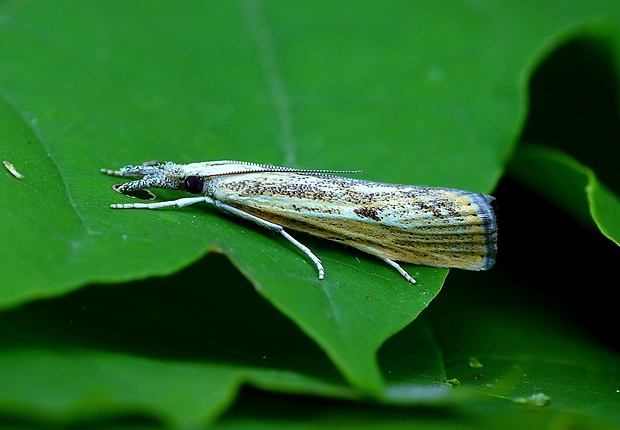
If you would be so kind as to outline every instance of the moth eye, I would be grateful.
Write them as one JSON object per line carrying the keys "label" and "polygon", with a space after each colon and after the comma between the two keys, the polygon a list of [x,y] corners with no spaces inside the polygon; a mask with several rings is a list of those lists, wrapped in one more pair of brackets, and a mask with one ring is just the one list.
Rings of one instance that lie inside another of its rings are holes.
{"label": "moth eye", "polygon": [[204,186],[204,179],[199,176],[188,176],[185,180],[185,187],[188,192],[194,194],[198,194],[203,192]]}

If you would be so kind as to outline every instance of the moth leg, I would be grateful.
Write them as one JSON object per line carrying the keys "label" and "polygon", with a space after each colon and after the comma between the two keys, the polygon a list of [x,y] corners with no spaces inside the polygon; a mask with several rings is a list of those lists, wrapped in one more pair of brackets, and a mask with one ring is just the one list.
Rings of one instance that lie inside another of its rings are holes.
{"label": "moth leg", "polygon": [[319,258],[307,247],[298,241],[285,231],[283,227],[279,225],[247,213],[241,210],[216,200],[212,200],[217,208],[243,219],[250,221],[258,225],[278,233],[280,234],[309,257],[316,265],[318,272],[318,277],[320,280],[324,279],[324,274],[325,272],[322,264]]}
{"label": "moth leg", "polygon": [[139,203],[117,204],[111,204],[110,207],[114,209],[158,209],[160,208],[176,206],[180,208],[193,204],[201,202],[213,203],[213,200],[208,197],[203,196],[199,197],[193,197],[183,198],[171,201],[167,201],[152,203]]}
{"label": "moth leg", "polygon": [[392,260],[385,258],[380,258],[389,265],[396,269],[406,280],[413,284],[417,283],[416,282],[415,279],[408,274],[399,264]]}

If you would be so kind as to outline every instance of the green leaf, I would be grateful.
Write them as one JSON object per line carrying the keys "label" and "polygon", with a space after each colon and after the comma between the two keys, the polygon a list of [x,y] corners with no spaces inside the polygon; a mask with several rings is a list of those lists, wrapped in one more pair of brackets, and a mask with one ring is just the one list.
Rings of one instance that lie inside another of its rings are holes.
{"label": "green leaf", "polygon": [[[383,263],[340,246],[304,239],[325,262],[327,280],[318,283],[314,267],[284,240],[203,207],[147,212],[112,212],[107,205],[126,198],[110,191],[111,179],[98,174],[99,169],[154,159],[188,162],[209,159],[241,159],[316,168],[365,168],[367,179],[452,186],[482,191],[489,190],[500,170],[499,157],[511,143],[497,127],[484,129],[461,146],[462,133],[472,133],[492,112],[498,124],[517,112],[513,102],[500,111],[486,103],[471,106],[472,125],[463,121],[463,96],[489,93],[494,88],[484,75],[458,92],[459,80],[437,78],[437,67],[454,56],[450,53],[434,67],[421,57],[396,55],[403,50],[400,34],[414,21],[426,25],[427,19],[393,5],[377,15],[371,3],[359,21],[348,22],[346,4],[329,11],[316,5],[233,3],[188,3],[183,7],[160,4],[143,7],[138,1],[120,5],[63,3],[72,13],[64,13],[53,3],[43,3],[9,11],[0,50],[10,61],[0,74],[5,90],[2,140],[8,145],[4,156],[26,175],[22,180],[2,181],[0,193],[10,210],[2,232],[10,246],[2,247],[2,268],[5,287],[0,289],[0,301],[6,307],[30,300],[62,294],[91,282],[115,282],[173,273],[214,249],[227,254],[261,293],[322,346],[352,384],[374,396],[382,392],[383,381],[374,355],[381,344],[417,316],[438,292],[447,270],[409,267],[419,284],[414,289]],[[347,26],[381,32],[384,39],[374,47],[358,41],[357,50],[341,37]],[[307,29],[290,25],[290,14],[304,16],[319,45],[307,45]],[[442,99],[443,108],[420,110],[419,106]],[[407,41],[412,52],[426,45],[416,38]],[[383,32],[385,19],[396,25],[394,32]],[[456,76],[470,77],[470,70],[455,69]],[[476,164],[475,174],[459,167]],[[332,41],[338,41],[340,48],[324,49]],[[447,119],[460,127],[440,127]],[[409,83],[412,71],[420,87]],[[312,59],[315,51],[330,57]],[[508,95],[517,101],[517,88]]]}
{"label": "green leaf", "polygon": [[[226,158],[313,168],[365,169],[364,178],[391,182],[449,186],[489,192],[502,169],[500,159],[512,142],[506,128],[518,115],[518,89],[509,76],[490,80],[483,64],[476,65],[476,74],[456,61],[447,34],[442,42],[449,49],[431,63],[424,57],[437,51],[418,38],[401,39],[404,31],[414,24],[425,26],[442,14],[429,5],[405,11],[395,4],[378,10],[369,2],[358,19],[349,21],[347,3],[328,9],[318,4],[189,2],[182,7],[167,5],[64,3],[65,9],[44,2],[8,11],[0,49],[10,59],[0,73],[4,88],[3,155],[26,175],[22,181],[2,181],[1,195],[12,211],[13,221],[3,224],[3,234],[11,241],[2,264],[13,288],[0,291],[1,301],[6,307],[36,297],[58,295],[91,281],[118,281],[172,273],[215,248],[226,253],[261,285],[288,270],[301,288],[310,289],[316,274],[311,264],[280,239],[202,207],[144,213],[111,211],[107,205],[127,199],[109,190],[114,181],[99,174],[99,169],[158,159],[186,162]],[[376,285],[403,284],[398,276],[373,258],[361,258],[354,272],[381,273]],[[326,261],[327,279],[350,276],[327,254],[316,251]],[[342,36],[363,29],[382,37],[372,44]],[[483,96],[493,94],[498,84],[505,87],[499,108]],[[48,250],[35,262],[26,257],[33,248]],[[426,270],[421,279],[444,276],[445,270]],[[290,16],[304,16],[305,26],[291,25]],[[328,247],[339,254],[360,255],[337,246]],[[472,48],[485,53],[487,48],[472,40]],[[491,28],[478,35],[479,40],[491,37]],[[392,22],[393,30],[385,32],[384,22]],[[460,12],[476,15],[463,4]],[[465,102],[475,94],[480,103]],[[175,194],[161,194],[160,198],[173,198]],[[435,291],[440,283],[430,281]]]}
{"label": "green leaf", "polygon": [[[459,390],[471,390],[498,400],[510,400],[516,406],[510,411],[506,410],[506,422],[525,404],[532,408],[549,408],[553,413],[569,422],[581,420],[610,423],[614,429],[620,426],[620,413],[617,383],[620,377],[618,354],[591,340],[578,320],[571,322],[557,306],[562,300],[545,295],[550,287],[531,278],[528,283],[519,282],[518,277],[497,273],[489,273],[491,284],[481,287],[469,274],[457,273],[450,277],[459,285],[437,298],[431,309],[435,337],[444,356],[447,377],[460,381]],[[472,355],[481,363],[481,367],[471,366]],[[551,252],[562,252],[551,247]],[[497,288],[489,288],[493,283]]]}
{"label": "green leaf", "polygon": [[522,139],[526,144],[519,146],[508,166],[508,174],[567,212],[586,226],[599,229],[604,235],[616,243],[620,244],[620,182],[617,173],[617,162],[619,155],[620,126],[617,95],[618,81],[616,46],[620,43],[620,37],[603,20],[593,25],[576,31],[575,37],[550,55],[533,74],[531,85],[531,108]]}
{"label": "green leaf", "polygon": [[510,169],[511,175],[528,185],[566,211],[587,226],[595,226],[607,237],[616,243],[620,245],[620,200],[612,191],[599,181],[593,171],[579,163],[567,155],[556,149],[534,145],[522,145],[511,161]]}
{"label": "green leaf", "polygon": [[[62,423],[69,417],[72,421],[139,413],[157,418],[170,425],[185,426],[211,421],[229,404],[235,393],[231,388],[238,386],[242,373],[237,367],[160,362],[155,360],[104,353],[77,351],[59,353],[35,349],[29,350],[5,352],[1,356],[2,363],[7,366],[2,372],[3,388],[0,394],[1,410],[8,414],[28,416],[31,420]],[[36,396],[31,384],[36,381]],[[183,390],[175,389],[182,386]]]}
{"label": "green leaf", "polygon": [[[77,421],[97,417],[131,415],[150,416],[176,426],[194,425],[213,421],[232,403],[241,385],[248,384],[266,390],[356,400],[364,399],[368,393],[351,387],[323,352],[290,321],[251,291],[251,285],[238,274],[231,276],[230,264],[221,256],[211,256],[172,276],[113,286],[96,285],[59,298],[32,303],[0,314],[0,412],[45,421]],[[390,369],[390,388],[380,394],[386,402],[410,403],[444,403],[449,393],[440,385],[445,379],[439,353],[427,327],[422,323],[403,331],[408,349],[415,348],[417,376],[401,354],[385,353],[382,359]],[[195,281],[207,272],[215,283],[210,286]],[[381,307],[382,296],[362,301]]]}
{"label": "green leaf", "polygon": [[[266,419],[276,426],[287,416],[292,426],[308,421],[335,420],[350,413],[351,423],[402,421],[436,428],[476,422],[481,428],[517,428],[525,423],[563,422],[600,428],[600,421],[620,426],[616,388],[619,359],[583,336],[583,332],[539,297],[545,286],[529,281],[530,293],[507,270],[485,274],[489,282],[479,283],[480,274],[453,273],[443,294],[430,305],[429,312],[388,341],[378,355],[386,380],[384,403],[406,405],[433,405],[433,409],[381,407],[377,404],[358,407],[348,403],[308,401],[307,397],[279,397],[272,405],[264,394],[257,397],[245,389],[238,403],[231,404],[241,385],[248,384],[263,390],[362,401],[361,393],[351,389],[326,357],[299,329],[252,292],[249,284],[233,278],[226,289],[208,289],[188,281],[206,270],[223,283],[229,270],[223,257],[212,256],[174,276],[115,286],[93,286],[61,298],[33,303],[0,315],[1,342],[0,355],[0,410],[6,414],[47,422],[82,422],[96,418],[151,417],[173,426],[192,426],[215,421],[229,406],[233,409],[223,417],[223,425],[244,421],[257,424]],[[540,393],[551,398],[545,406],[525,405],[520,401]],[[461,382],[454,390],[447,387],[446,377]],[[475,357],[483,366],[472,369],[470,357]]]}

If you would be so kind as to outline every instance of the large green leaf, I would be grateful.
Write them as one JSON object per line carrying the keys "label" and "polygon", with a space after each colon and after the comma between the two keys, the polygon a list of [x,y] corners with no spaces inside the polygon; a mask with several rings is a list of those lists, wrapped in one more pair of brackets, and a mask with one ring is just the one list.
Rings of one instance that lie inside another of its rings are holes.
{"label": "large green leaf", "polygon": [[[315,289],[313,266],[282,241],[202,207],[152,213],[112,212],[107,204],[126,199],[109,190],[113,181],[97,173],[101,167],[113,168],[154,159],[182,162],[228,158],[314,168],[365,169],[365,179],[449,186],[490,192],[501,171],[502,159],[511,146],[519,119],[519,90],[516,79],[539,39],[533,37],[498,61],[494,48],[482,42],[495,36],[491,24],[478,28],[484,16],[465,4],[446,10],[432,6],[412,7],[317,3],[190,2],[180,5],[129,2],[122,5],[44,2],[7,10],[0,48],[4,64],[0,76],[4,90],[3,125],[4,156],[26,175],[22,181],[2,181],[2,195],[16,218],[2,227],[12,244],[3,263],[12,288],[1,293],[5,306],[38,297],[58,294],[93,280],[123,280],[173,272],[195,260],[214,246],[226,252],[259,285],[273,284],[287,271],[303,289]],[[356,284],[373,282],[382,287],[402,281],[373,259],[363,258],[348,270],[337,263],[343,248],[331,246],[317,254],[326,260],[327,285],[342,277]],[[469,16],[460,32],[477,31],[467,48],[484,62],[463,64],[459,47],[452,42],[459,33],[432,32],[433,23],[445,20],[444,11],[453,19]],[[421,271],[421,282],[436,291],[440,283],[428,281],[425,274],[442,277],[446,271]],[[485,67],[491,57],[511,73],[498,75]],[[47,260],[32,263],[31,249],[44,249]],[[381,273],[376,280],[350,278],[351,273]],[[422,35],[432,33],[439,38],[432,47]],[[291,291],[290,279],[278,282]],[[360,16],[350,16],[353,7]]]}
{"label": "large green leaf", "polygon": [[[96,417],[141,416],[155,418],[174,426],[192,426],[213,421],[229,407],[241,385],[246,384],[265,390],[362,401],[362,397],[345,382],[324,354],[291,323],[250,291],[250,286],[236,278],[224,289],[209,290],[183,281],[206,269],[222,284],[230,268],[222,257],[210,257],[175,276],[123,285],[93,286],[60,298],[30,304],[1,314],[0,411],[6,415],[61,422],[90,420]],[[433,405],[433,409],[366,406],[362,409],[344,404],[280,398],[266,407],[264,398],[249,410],[245,403],[256,396],[246,392],[224,420],[224,425],[246,420],[256,426],[263,420],[320,420],[348,416],[351,423],[379,422],[415,423],[437,429],[457,425],[518,428],[527,423],[562,422],[596,427],[602,421],[619,428],[617,389],[619,358],[584,337],[585,332],[539,297],[544,285],[529,281],[530,293],[505,270],[487,278],[491,281],[481,285],[476,274],[454,273],[441,297],[431,305],[429,318],[420,318],[385,344],[378,356],[386,379],[385,403],[405,405]],[[533,400],[542,396],[549,399],[538,406]],[[446,381],[459,385],[451,391]]]}
{"label": "large green leaf", "polygon": [[[99,415],[116,415],[120,413],[149,414],[175,425],[193,424],[213,420],[232,402],[239,387],[245,383],[269,390],[360,400],[366,394],[348,385],[324,353],[293,324],[251,291],[250,285],[238,275],[230,277],[231,267],[222,256],[212,255],[206,259],[173,276],[113,286],[93,286],[63,297],[29,304],[0,314],[0,363],[0,411],[29,415],[42,419],[77,420]],[[403,367],[402,353],[386,354],[383,361],[401,369],[388,376],[391,387],[381,394],[385,401],[403,403],[442,403],[449,393],[443,385],[445,375],[438,350],[423,322],[405,332],[407,351],[416,350],[415,373],[409,362]],[[223,288],[209,288],[196,282],[205,271]],[[381,306],[382,296],[364,298],[364,302]]]}
{"label": "large green leaf", "polygon": [[[2,262],[6,288],[0,290],[5,306],[44,296],[53,296],[93,281],[117,281],[169,274],[192,262],[211,249],[221,249],[251,279],[257,289],[319,342],[352,383],[370,393],[380,393],[383,384],[374,354],[383,341],[415,318],[439,290],[446,270],[415,268],[418,286],[413,289],[391,269],[371,258],[338,247],[306,240],[325,262],[328,279],[319,283],[313,266],[283,240],[201,207],[153,212],[112,212],[107,205],[125,198],[110,191],[111,180],[97,173],[101,167],[116,167],[149,159],[184,161],[227,158],[290,164],[303,167],[364,168],[371,179],[453,186],[483,191],[490,189],[501,168],[499,161],[511,142],[497,124],[461,145],[461,133],[478,133],[475,123],[492,114],[499,125],[517,114],[517,103],[501,100],[507,108],[499,111],[484,98],[463,118],[465,94],[492,92],[492,85],[483,75],[459,92],[459,76],[472,77],[453,60],[454,52],[446,52],[444,61],[455,64],[457,80],[436,79],[437,67],[417,55],[400,55],[403,49],[415,51],[424,46],[424,39],[410,38],[407,48],[395,43],[412,23],[428,24],[415,8],[404,15],[397,4],[377,12],[370,3],[365,16],[350,22],[346,3],[329,12],[318,4],[188,3],[182,6],[129,3],[125,5],[66,3],[60,8],[54,3],[40,3],[9,11],[0,48],[4,53],[5,121],[7,157],[26,176],[20,181],[4,181],[2,194],[11,212],[3,236],[9,239]],[[341,37],[343,25],[382,33],[386,19],[396,26],[382,43],[369,45],[360,38],[357,50]],[[308,46],[307,27],[291,24],[289,14],[303,17],[316,39]],[[428,103],[438,104],[438,98],[446,98],[437,109],[419,109]],[[514,85],[508,95],[516,102],[519,91]],[[502,77],[495,85],[510,87],[510,81]],[[426,92],[407,81],[413,79],[426,87]],[[437,15],[440,11],[428,7],[426,14]],[[442,127],[446,121],[461,126]],[[486,49],[476,43],[472,49]]]}

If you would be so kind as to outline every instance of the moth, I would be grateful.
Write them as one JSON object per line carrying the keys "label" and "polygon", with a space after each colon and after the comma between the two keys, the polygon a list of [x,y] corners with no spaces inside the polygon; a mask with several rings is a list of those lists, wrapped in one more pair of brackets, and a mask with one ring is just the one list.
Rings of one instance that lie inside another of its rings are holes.
{"label": "moth", "polygon": [[[180,208],[202,202],[215,206],[219,210],[251,222],[280,234],[301,251],[316,265],[319,279],[324,279],[325,271],[320,259],[307,247],[289,234],[288,230],[299,231],[344,244],[375,256],[394,268],[410,283],[417,282],[397,262],[436,267],[476,270],[488,270],[495,264],[497,251],[497,225],[492,196],[450,188],[415,186],[383,183],[338,176],[359,171],[308,170],[238,161],[223,160],[183,164],[168,162],[150,162],[139,165],[129,165],[118,170],[101,169],[102,173],[113,176],[139,179],[112,186],[115,191],[125,194],[150,188],[155,188],[185,191],[193,196],[168,201],[141,203],[111,204],[113,209],[158,209],[176,206]],[[151,198],[156,197],[149,191]]]}

